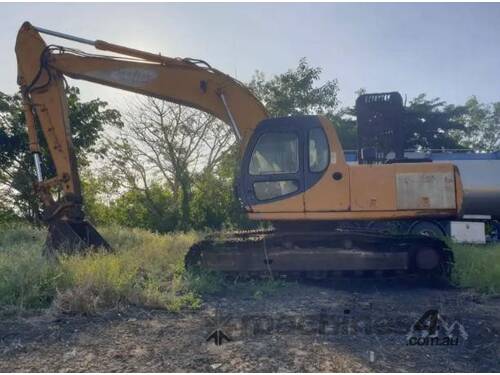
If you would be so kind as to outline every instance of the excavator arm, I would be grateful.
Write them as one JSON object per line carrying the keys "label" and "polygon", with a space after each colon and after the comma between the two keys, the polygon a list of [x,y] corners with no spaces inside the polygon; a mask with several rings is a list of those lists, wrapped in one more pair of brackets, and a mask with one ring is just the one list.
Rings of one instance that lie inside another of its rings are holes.
{"label": "excavator arm", "polygon": [[[201,60],[170,58],[97,40],[93,41],[35,27],[26,21],[22,26],[18,34],[15,48],[18,62],[18,81],[23,96],[30,148],[34,156],[38,182],[35,188],[45,206],[44,218],[49,224],[48,247],[58,248],[70,242],[69,247],[106,246],[105,242],[83,217],[81,188],[75,154],[72,143],[67,100],[64,89],[64,76],[94,82],[192,107],[209,113],[231,126],[243,149],[258,123],[268,117],[264,106],[245,86],[229,76],[213,68]],[[39,34],[45,33],[93,46],[97,49],[118,54],[111,56],[95,55],[56,45],[47,45]],[[37,137],[37,125],[41,128],[57,173],[55,177],[44,179],[41,168],[39,141]],[[54,189],[63,195],[58,200],[54,199]]]}

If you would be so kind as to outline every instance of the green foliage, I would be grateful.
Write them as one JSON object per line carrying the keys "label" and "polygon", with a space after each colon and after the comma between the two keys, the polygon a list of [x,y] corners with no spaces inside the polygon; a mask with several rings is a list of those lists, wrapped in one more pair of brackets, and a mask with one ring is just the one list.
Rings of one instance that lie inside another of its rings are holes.
{"label": "green foliage", "polygon": [[175,197],[167,184],[153,183],[147,189],[131,188],[122,192],[119,196],[114,196],[108,192],[119,190],[119,181],[115,181],[106,175],[93,176],[87,171],[82,172],[82,185],[85,199],[84,208],[86,213],[92,222],[98,225],[107,225],[114,223],[122,226],[142,228],[157,232],[164,233],[180,230],[193,229],[199,230],[238,227],[253,228],[255,224],[246,218],[234,193],[234,180],[238,163],[236,155],[238,151],[235,146],[232,151],[223,156],[215,169],[193,175],[188,210],[190,214],[187,228],[182,224],[180,207],[182,197]]}
{"label": "green foliage", "polygon": [[256,227],[256,222],[252,222],[246,217],[239,201],[234,191],[235,180],[237,177],[239,164],[237,147],[233,147],[232,151],[224,156],[218,166],[214,171],[208,171],[194,177],[194,186],[191,205],[191,220],[193,228],[197,230],[231,228],[233,227],[251,229]]}
{"label": "green foliage", "polygon": [[465,111],[465,107],[458,107],[450,105],[438,98],[428,99],[425,94],[422,94],[411,100],[406,108],[402,126],[404,134],[403,138],[405,142],[404,149],[441,149],[441,148],[454,149],[465,148],[459,143],[463,139],[465,127],[462,121],[462,116]]}
{"label": "green foliage", "polygon": [[228,285],[227,280],[220,274],[216,272],[211,272],[200,269],[195,270],[191,270],[186,272],[184,279],[188,288],[192,290],[201,295],[206,295],[216,294],[227,289]]}
{"label": "green foliage", "polygon": [[202,229],[206,228],[219,229],[226,225],[230,224],[230,220],[233,215],[233,199],[232,189],[233,183],[232,179],[224,179],[211,174],[205,174],[198,182],[193,193],[191,213],[191,222],[194,229]]}
{"label": "green foliage", "polygon": [[286,287],[286,282],[282,280],[265,279],[263,280],[250,280],[246,285],[247,289],[255,299],[261,299],[267,296],[275,295],[275,294],[279,293],[282,288]]}
{"label": "green foliage", "polygon": [[16,214],[12,209],[12,208],[2,202],[0,202],[0,225],[14,222],[20,219],[18,217]]}
{"label": "green foliage", "polygon": [[335,127],[340,141],[344,150],[357,150],[358,146],[357,133],[357,127],[356,120],[353,114],[351,114],[352,110],[346,108],[341,110],[336,114],[331,119]]}
{"label": "green foliage", "polygon": [[71,124],[72,139],[76,154],[79,159],[80,163],[86,163],[88,153],[99,151],[95,148],[105,126],[123,127],[119,111],[108,108],[108,103],[99,99],[94,99],[88,102],[82,102],[80,98],[80,90],[75,87],[70,87],[66,92],[68,103],[70,126]]}
{"label": "green foliage", "polygon": [[[101,232],[116,250],[112,253],[99,252],[86,256],[68,256],[61,258],[59,262],[52,262],[41,256],[41,249],[46,232],[21,224],[0,227],[0,310],[40,309],[54,304],[58,310],[69,313],[94,313],[100,309],[117,308],[132,304],[166,309],[170,311],[198,308],[204,295],[226,293],[246,296],[258,299],[277,293],[288,284],[280,280],[229,280],[216,273],[199,270],[186,272],[182,261],[188,249],[200,237],[195,233],[161,235],[142,230],[115,226],[100,228]],[[452,278],[459,286],[470,287],[482,292],[500,294],[500,247],[496,245],[477,246],[453,244],[455,263]]]}
{"label": "green foliage", "polygon": [[269,113],[273,117],[277,117],[301,115],[314,115],[318,114],[329,115],[333,115],[338,105],[338,84],[336,80],[330,80],[319,86],[316,85],[320,79],[322,69],[318,67],[310,67],[306,58],[301,58],[296,69],[277,75],[267,81],[263,73],[257,71],[249,85],[250,88],[254,93],[265,105]]}
{"label": "green foliage", "polygon": [[421,148],[428,149],[461,149],[468,148],[478,151],[496,151],[500,144],[500,102],[489,104],[479,103],[474,95],[463,105],[454,105],[448,104],[439,98],[429,99],[425,94],[422,94],[411,100],[405,110],[404,122],[402,126],[404,131],[405,149]]}
{"label": "green foliage", "polygon": [[[410,100],[406,107],[401,126],[403,130],[404,149],[472,149],[476,151],[497,151],[500,144],[500,102],[489,104],[479,103],[474,95],[463,105],[451,105],[438,98],[429,99],[424,93]],[[344,108],[336,113],[333,120],[342,143],[345,149],[357,149],[357,126],[354,108]],[[359,90],[356,94],[364,94],[366,90]]]}
{"label": "green foliage", "polygon": [[84,198],[84,211],[87,218],[95,225],[105,225],[112,222],[113,211],[109,205],[109,199],[106,199],[110,191],[116,191],[117,187],[104,176],[98,175],[93,175],[85,169],[80,171],[81,185]]}
{"label": "green foliage", "polygon": [[74,300],[75,296],[81,295],[85,301],[94,301],[91,305],[96,309],[134,304],[167,309],[171,311],[178,311],[182,308],[195,308],[199,306],[199,298],[191,291],[186,289],[183,280],[183,262],[184,256],[189,247],[198,237],[193,233],[163,236],[136,229],[124,229],[117,227],[103,229],[103,234],[115,248],[115,253],[98,253],[87,256],[75,256],[63,258],[61,262],[61,268],[65,278],[65,291],[58,295],[57,305],[65,311],[72,311],[85,304]]}
{"label": "green foliage", "polygon": [[[10,189],[9,196],[12,206],[16,208],[23,217],[33,220],[40,214],[39,202],[33,191],[32,186],[35,181],[33,162],[29,151],[27,134],[21,96],[18,94],[10,96],[0,92],[0,185],[7,185]],[[98,99],[87,102],[81,102],[79,89],[72,87],[67,90],[70,123],[72,128],[74,149],[81,166],[87,164],[87,157],[89,152],[96,151],[95,146],[104,127],[111,124],[121,126],[120,115],[118,111],[107,108],[107,103]],[[46,143],[40,128],[38,126],[38,136],[42,150],[43,170],[44,176],[54,176],[55,171],[46,148]]]}
{"label": "green foliage", "polygon": [[453,244],[452,246],[455,258],[455,265],[452,277],[456,284],[465,287],[470,287],[485,293],[500,294],[500,245],[476,245],[478,246],[469,245]]}
{"label": "green foliage", "polygon": [[306,58],[302,58],[296,68],[285,73],[276,75],[268,80],[262,72],[257,71],[248,86],[265,105],[271,117],[277,117],[303,115],[325,115],[330,119],[336,128],[340,141],[345,149],[355,149],[357,141],[356,126],[354,119],[344,116],[346,111],[338,111],[339,102],[338,95],[339,89],[337,80],[333,79],[320,84],[322,69],[318,67],[311,67]]}
{"label": "green foliage", "polygon": [[114,223],[125,226],[142,228],[162,233],[171,232],[179,229],[180,219],[180,214],[178,210],[178,206],[173,197],[172,193],[165,187],[158,184],[153,184],[149,188],[147,193],[137,189],[133,189],[126,192],[113,202],[110,207],[111,211],[110,220]]}
{"label": "green foliage", "polygon": [[22,105],[20,95],[9,96],[1,92],[0,93],[0,167],[3,169],[10,167],[16,159],[18,153],[27,143],[27,136],[24,124],[24,115],[22,111]]}
{"label": "green foliage", "polygon": [[0,226],[0,308],[16,307],[20,309],[29,308],[40,308],[48,306],[55,295],[60,274],[57,266],[47,261],[41,254],[41,248],[45,232],[23,225]]}
{"label": "green foliage", "polygon": [[201,269],[196,269],[198,270],[186,272],[184,279],[189,289],[200,295],[237,295],[257,299],[261,299],[265,297],[274,295],[280,292],[281,289],[287,286],[287,282],[280,280],[275,280],[270,278],[256,279],[231,279],[225,278],[222,274],[215,272],[209,272]]}
{"label": "green foliage", "polygon": [[41,252],[45,232],[25,225],[2,227],[0,239],[0,308],[14,308],[19,309],[47,307],[54,301],[56,307],[65,312],[91,313],[104,308],[112,308],[130,304],[164,308],[174,312],[184,308],[198,308],[200,301],[198,294],[187,288],[183,262],[184,256],[191,244],[199,238],[195,233],[177,234],[164,236],[137,229],[114,227],[103,228],[101,231],[115,249],[114,253],[98,252],[85,256],[68,256],[60,258],[58,262],[52,262],[42,257]]}
{"label": "green foliage", "polygon": [[473,96],[464,104],[465,112],[462,117],[462,121],[464,122],[467,136],[460,140],[463,145],[469,148],[479,151],[498,151],[500,144],[500,102],[489,104],[479,103],[477,97]]}

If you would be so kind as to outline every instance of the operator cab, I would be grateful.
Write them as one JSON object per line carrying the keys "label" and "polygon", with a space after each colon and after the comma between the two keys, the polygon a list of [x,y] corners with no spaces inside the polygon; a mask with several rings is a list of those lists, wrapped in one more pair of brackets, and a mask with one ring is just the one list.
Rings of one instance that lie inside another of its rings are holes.
{"label": "operator cab", "polygon": [[[303,193],[320,180],[330,163],[330,147],[322,124],[318,116],[299,116],[278,118],[263,120],[258,126],[250,139],[241,163],[241,171],[238,189],[240,198],[246,206],[251,206],[278,201]],[[303,207],[299,210],[303,211]]]}

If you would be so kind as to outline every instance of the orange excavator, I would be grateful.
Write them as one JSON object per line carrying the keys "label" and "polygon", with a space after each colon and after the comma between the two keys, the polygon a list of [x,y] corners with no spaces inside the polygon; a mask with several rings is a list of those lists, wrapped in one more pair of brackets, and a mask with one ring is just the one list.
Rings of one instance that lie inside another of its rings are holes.
{"label": "orange excavator", "polygon": [[[267,230],[218,234],[196,243],[186,255],[186,265],[237,274],[247,273],[304,274],[320,277],[339,272],[385,273],[402,272],[441,273],[449,268],[452,257],[444,242],[433,237],[410,234],[395,234],[366,229],[363,223],[455,218],[460,216],[463,192],[460,176],[455,165],[442,163],[347,164],[333,124],[324,116],[306,116],[269,118],[264,105],[241,83],[200,60],[188,58],[171,58],[97,40],[90,40],[36,27],[27,22],[22,25],[17,37],[18,82],[23,96],[31,152],[33,153],[38,181],[35,187],[45,207],[44,216],[49,226],[47,249],[69,249],[108,246],[106,242],[85,218],[82,209],[83,200],[76,160],[72,144],[67,101],[64,89],[64,76],[94,82],[192,107],[211,114],[229,125],[240,143],[241,164],[236,190],[243,208],[250,219],[271,222],[275,229]],[[41,37],[40,32],[92,46],[98,50],[112,52],[112,56],[92,54],[57,45],[47,45]],[[58,175],[48,178],[42,176],[37,126],[41,128]],[[363,149],[363,160],[370,160],[371,149]]]}

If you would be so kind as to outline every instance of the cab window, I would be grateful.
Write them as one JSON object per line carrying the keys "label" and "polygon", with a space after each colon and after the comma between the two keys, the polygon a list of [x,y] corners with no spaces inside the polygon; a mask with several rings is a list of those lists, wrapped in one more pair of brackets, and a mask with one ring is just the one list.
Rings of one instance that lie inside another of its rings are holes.
{"label": "cab window", "polygon": [[326,136],[321,128],[314,128],[309,131],[309,140],[308,144],[309,148],[309,168],[311,172],[321,172],[327,168],[329,161],[329,148]]}
{"label": "cab window", "polygon": [[254,182],[254,189],[255,195],[258,200],[267,200],[290,194],[298,190],[298,185],[296,181],[292,180],[285,180],[281,181],[270,181]]}
{"label": "cab window", "polygon": [[297,173],[299,169],[299,146],[298,136],[294,133],[278,133],[264,133],[259,139],[256,145],[251,158],[248,172],[252,175],[264,175],[292,173]]}

